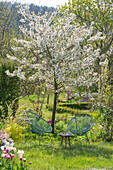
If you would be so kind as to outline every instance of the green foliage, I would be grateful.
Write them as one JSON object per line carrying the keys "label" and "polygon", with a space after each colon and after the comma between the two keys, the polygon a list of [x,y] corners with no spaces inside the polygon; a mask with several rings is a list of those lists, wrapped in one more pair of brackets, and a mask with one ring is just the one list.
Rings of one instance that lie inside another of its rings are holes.
{"label": "green foliage", "polygon": [[[76,110],[71,108],[58,106],[57,107],[56,109],[57,113],[66,113],[64,112],[71,113],[73,115],[74,115]],[[51,105],[46,105],[46,108],[51,111],[53,110],[53,106]]]}
{"label": "green foliage", "polygon": [[[57,105],[56,111],[58,112],[56,113],[72,113],[70,114],[75,115],[84,111],[85,113],[88,109],[88,103],[83,103],[83,105],[82,106],[78,104],[73,103],[75,104],[71,103],[64,103],[66,104]],[[53,107],[53,106],[49,104],[47,106],[46,104],[46,108],[51,111],[52,111]]]}
{"label": "green foliage", "polygon": [[[17,99],[15,98],[19,97],[20,90],[19,79],[17,76],[13,77],[8,77],[10,76],[6,75],[5,71],[8,70],[11,72],[15,69],[14,66],[13,66],[9,64],[5,65],[7,64],[2,64],[0,67],[0,94],[0,106],[1,104],[0,113],[0,117],[4,117],[8,116],[8,105],[10,105],[14,99]],[[16,111],[18,107],[18,100],[15,100],[14,104],[12,105],[13,115],[14,116]]]}
{"label": "green foliage", "polygon": [[13,121],[9,126],[8,124],[6,128],[5,129],[5,130],[13,140],[20,140],[24,135],[22,133],[22,127],[20,126],[16,123],[13,123]]}
{"label": "green foliage", "polygon": [[63,131],[64,131],[64,130],[66,127],[64,121],[60,120],[60,121],[56,123],[55,128],[56,126],[56,130]]}
{"label": "green foliage", "polygon": [[6,133],[8,133],[10,138],[12,138],[14,140],[19,140],[23,138],[24,137],[23,132],[23,127],[17,123],[16,124],[15,120],[13,120],[12,116],[10,119],[10,122],[5,124],[5,129],[4,129]]}
{"label": "green foliage", "polygon": [[78,103],[69,103],[59,104],[59,106],[72,108],[73,109],[87,110],[91,107],[91,103],[89,102],[84,103],[86,102],[83,103],[81,102]]}
{"label": "green foliage", "polygon": [[[103,104],[100,103],[99,105],[93,105],[92,110],[96,110],[98,114],[97,115],[96,122],[98,122],[97,125],[98,126],[102,127],[102,131],[103,133],[101,135],[102,140],[107,141],[112,141],[113,139],[112,129],[113,127],[113,114],[112,110],[108,107],[103,105]],[[100,138],[100,135],[99,136]]]}

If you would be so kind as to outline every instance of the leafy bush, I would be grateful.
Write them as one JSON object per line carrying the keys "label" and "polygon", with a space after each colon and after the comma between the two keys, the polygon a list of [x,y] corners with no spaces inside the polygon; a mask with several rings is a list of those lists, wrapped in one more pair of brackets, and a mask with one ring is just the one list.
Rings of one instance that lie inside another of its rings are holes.
{"label": "leafy bush", "polygon": [[62,121],[57,122],[56,126],[55,124],[56,130],[64,131],[63,130],[65,129],[65,125],[64,121],[60,120]]}
{"label": "leafy bush", "polygon": [[11,117],[10,122],[8,125],[7,123],[5,129],[6,133],[8,133],[10,138],[14,139],[12,140],[17,140],[22,138],[23,136],[24,138],[23,131],[23,127],[18,124],[13,120],[12,119]]}
{"label": "leafy bush", "polygon": [[[77,115],[75,114],[81,113],[81,111],[76,109],[67,107],[61,106],[58,105],[56,109],[57,113],[66,113],[64,112],[69,113],[73,114],[71,115]],[[46,105],[46,108],[48,108],[48,110],[52,111],[53,108],[52,105]]]}
{"label": "leafy bush", "polygon": [[[19,79],[17,76],[11,77],[10,77],[7,75],[6,75],[5,71],[8,70],[11,72],[13,72],[15,70],[14,66],[13,66],[9,64],[5,65],[7,64],[2,64],[0,67],[0,94],[0,106],[1,104],[0,111],[0,117],[7,117],[8,115],[8,109],[7,105],[8,105],[13,102],[12,101],[18,97],[19,97],[20,90]],[[18,100],[15,100],[15,101],[12,106],[13,114],[14,117],[16,111],[18,107]]]}
{"label": "leafy bush", "polygon": [[93,105],[92,110],[93,111],[97,111],[97,115],[96,122],[102,126],[104,130],[104,133],[102,133],[102,139],[105,141],[112,141],[113,139],[113,130],[112,132],[113,126],[113,112],[109,107],[104,105],[101,103],[99,104]]}

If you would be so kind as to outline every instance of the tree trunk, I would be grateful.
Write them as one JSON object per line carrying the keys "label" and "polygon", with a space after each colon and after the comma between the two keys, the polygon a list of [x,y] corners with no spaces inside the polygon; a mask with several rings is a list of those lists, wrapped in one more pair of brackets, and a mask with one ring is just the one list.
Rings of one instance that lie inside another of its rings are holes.
{"label": "tree trunk", "polygon": [[49,104],[49,95],[48,93],[47,100],[47,104]]}
{"label": "tree trunk", "polygon": [[47,89],[47,87],[45,87],[45,91],[43,95],[43,99],[40,107],[39,114],[40,115],[42,116],[42,109],[45,97]]}
{"label": "tree trunk", "polygon": [[57,99],[57,93],[54,93],[54,102],[53,106],[52,119],[52,123],[51,124],[52,128],[52,132],[54,135],[54,130],[55,118],[56,109]]}

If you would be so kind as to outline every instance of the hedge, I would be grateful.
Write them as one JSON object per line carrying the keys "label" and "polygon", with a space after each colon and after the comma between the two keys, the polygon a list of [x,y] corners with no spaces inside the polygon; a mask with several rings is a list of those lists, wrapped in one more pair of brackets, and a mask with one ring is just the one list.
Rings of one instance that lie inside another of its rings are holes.
{"label": "hedge", "polygon": [[[79,111],[79,110],[67,107],[62,106],[64,107],[58,105],[56,109],[56,112],[59,113],[67,113],[65,112],[70,113],[73,115],[78,114],[78,112],[81,113],[81,111]],[[47,107],[46,108],[51,111],[53,110],[53,106],[49,104],[45,106]]]}
{"label": "hedge", "polygon": [[78,103],[65,103],[59,104],[59,106],[72,108],[73,109],[86,110],[90,109],[91,107],[91,103],[89,102],[80,102]]}

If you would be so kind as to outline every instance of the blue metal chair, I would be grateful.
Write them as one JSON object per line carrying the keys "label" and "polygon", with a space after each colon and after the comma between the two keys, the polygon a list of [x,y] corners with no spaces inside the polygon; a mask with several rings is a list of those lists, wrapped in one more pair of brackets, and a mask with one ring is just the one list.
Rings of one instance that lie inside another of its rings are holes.
{"label": "blue metal chair", "polygon": [[[52,131],[52,128],[48,122],[39,115],[38,115],[35,113],[31,111],[26,111],[25,113],[25,117],[26,116],[31,127],[32,134],[33,133],[38,134],[40,137],[40,134],[49,133]],[[40,144],[40,140],[39,138],[39,142]]]}
{"label": "blue metal chair", "polygon": [[67,125],[67,129],[71,132],[80,136],[85,135],[86,135],[86,137],[89,143],[89,140],[86,133],[91,129],[94,124],[94,121],[92,116],[88,114],[84,113],[80,113],[82,114],[78,114],[69,121]]}

